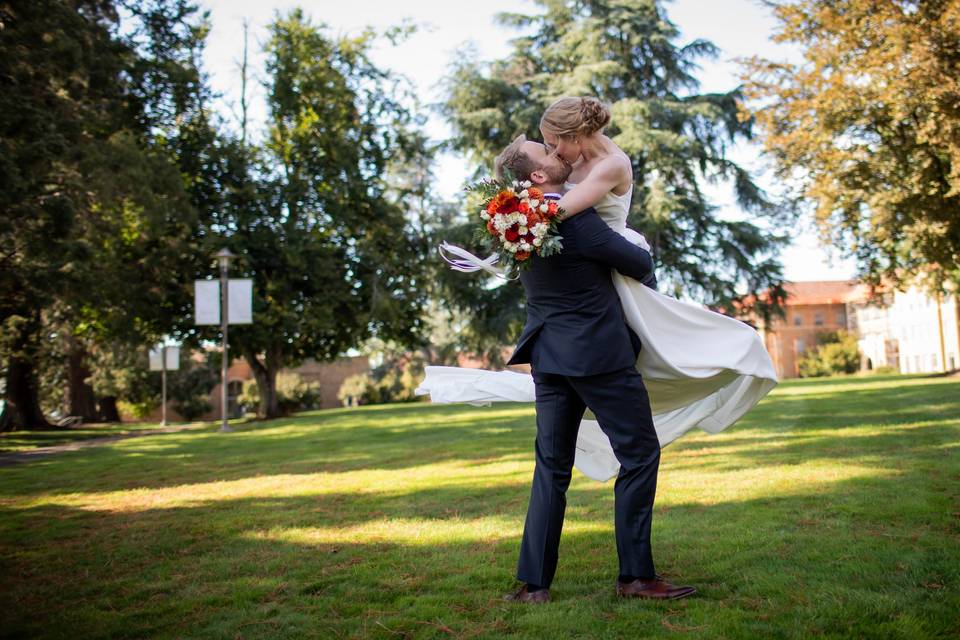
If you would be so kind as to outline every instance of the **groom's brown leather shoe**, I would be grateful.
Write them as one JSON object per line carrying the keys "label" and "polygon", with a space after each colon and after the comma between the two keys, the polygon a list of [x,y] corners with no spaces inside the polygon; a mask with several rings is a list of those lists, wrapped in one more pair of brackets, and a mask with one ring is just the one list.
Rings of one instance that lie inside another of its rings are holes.
{"label": "groom's brown leather shoe", "polygon": [[549,602],[549,590],[545,589],[533,592],[529,592],[525,583],[520,589],[515,592],[504,595],[503,600],[507,601],[534,604],[544,604]]}
{"label": "groom's brown leather shoe", "polygon": [[628,583],[617,582],[616,594],[620,597],[671,600],[689,596],[697,591],[693,586],[680,586],[669,583],[658,577],[649,580],[638,579]]}

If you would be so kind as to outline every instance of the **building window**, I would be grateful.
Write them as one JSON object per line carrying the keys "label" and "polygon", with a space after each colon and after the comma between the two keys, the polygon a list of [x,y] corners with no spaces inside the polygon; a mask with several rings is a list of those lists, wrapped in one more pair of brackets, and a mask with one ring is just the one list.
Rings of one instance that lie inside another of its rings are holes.
{"label": "building window", "polygon": [[793,319],[793,324],[796,326],[801,326],[802,324],[802,315],[798,313],[795,313]]}
{"label": "building window", "polygon": [[846,314],[842,311],[841,311],[837,313],[837,324],[841,325],[845,325],[846,323]]}
{"label": "building window", "polygon": [[956,369],[956,362],[955,355],[951,354],[948,358],[949,366],[949,370],[953,370]]}
{"label": "building window", "polygon": [[817,312],[814,316],[814,324],[817,326],[821,326],[824,324],[824,320],[823,315],[821,312]]}
{"label": "building window", "polygon": [[798,356],[805,352],[805,341],[799,338],[795,340],[795,351]]}

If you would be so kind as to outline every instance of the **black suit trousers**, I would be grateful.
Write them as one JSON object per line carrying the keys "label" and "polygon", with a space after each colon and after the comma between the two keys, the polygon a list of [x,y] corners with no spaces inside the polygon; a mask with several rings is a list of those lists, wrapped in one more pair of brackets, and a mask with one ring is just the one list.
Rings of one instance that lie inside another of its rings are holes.
{"label": "black suit trousers", "polygon": [[601,428],[609,438],[621,468],[615,483],[615,534],[621,574],[647,578],[655,575],[651,546],[651,525],[660,455],[660,446],[653,424],[648,395],[641,376],[633,366],[619,371],[583,377],[534,372],[536,395],[537,432],[535,445],[536,464],[521,546],[517,575],[520,581],[550,587],[557,567],[559,544],[566,506],[566,492],[570,482],[575,455],[578,427],[587,406],[596,416]]}

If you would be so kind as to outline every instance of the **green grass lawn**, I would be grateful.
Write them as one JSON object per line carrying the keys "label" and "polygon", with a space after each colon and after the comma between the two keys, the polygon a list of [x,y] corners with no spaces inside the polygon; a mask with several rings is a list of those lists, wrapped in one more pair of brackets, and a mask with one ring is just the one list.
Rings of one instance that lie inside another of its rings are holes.
{"label": "green grass lawn", "polygon": [[960,385],[957,378],[879,377],[786,382],[740,423],[721,435],[691,434],[663,450],[654,523],[654,552],[661,574],[700,589],[696,597],[671,603],[617,600],[613,594],[617,565],[613,529],[612,483],[600,484],[574,473],[557,571],[549,606],[528,608],[499,601],[512,583],[533,466],[534,409],[523,404],[492,407],[406,405],[317,412],[286,420],[242,425],[227,435],[210,429],[137,438],[0,468],[0,636],[66,638],[598,638],[954,638],[960,636]]}

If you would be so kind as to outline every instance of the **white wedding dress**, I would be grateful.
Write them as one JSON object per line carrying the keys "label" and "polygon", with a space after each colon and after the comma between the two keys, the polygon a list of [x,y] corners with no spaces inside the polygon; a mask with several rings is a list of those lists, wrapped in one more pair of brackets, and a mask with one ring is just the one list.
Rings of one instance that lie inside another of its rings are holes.
{"label": "white wedding dress", "polygon": [[[640,336],[642,347],[637,364],[649,394],[655,428],[662,447],[695,427],[710,433],[716,433],[732,425],[776,386],[777,380],[770,357],[759,334],[745,323],[657,292],[613,270],[613,281],[621,301],[627,324]],[[451,367],[427,366],[425,380],[416,391],[418,395],[429,394],[433,403],[465,403],[485,405],[495,402],[535,402],[533,376],[511,371],[494,371]],[[575,465],[585,475],[602,482],[616,475],[620,467],[609,441],[595,420],[584,418],[579,427]],[[611,228],[635,244],[649,248],[643,236],[625,225],[632,191],[621,197],[609,192],[594,208]]]}

